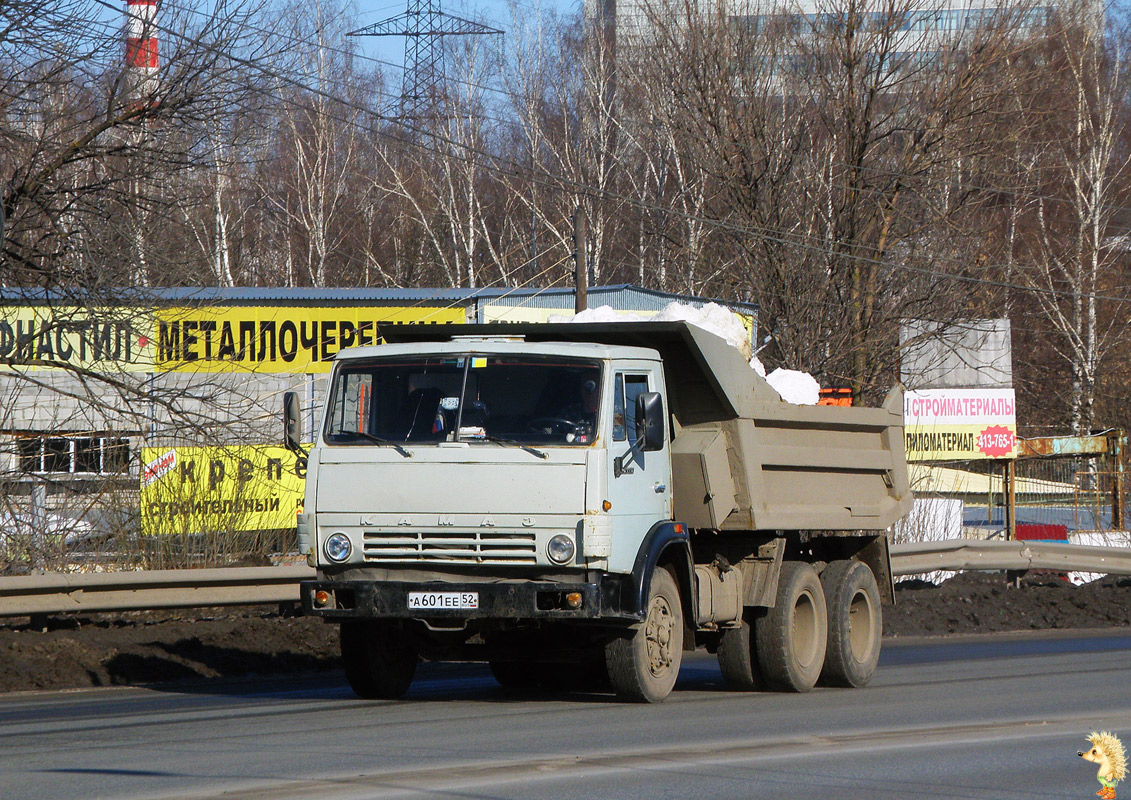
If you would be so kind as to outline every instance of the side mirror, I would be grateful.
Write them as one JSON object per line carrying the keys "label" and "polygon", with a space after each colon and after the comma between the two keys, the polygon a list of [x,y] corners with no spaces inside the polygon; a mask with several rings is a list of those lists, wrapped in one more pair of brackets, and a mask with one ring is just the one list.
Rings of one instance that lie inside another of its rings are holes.
{"label": "side mirror", "polygon": [[283,394],[283,414],[284,444],[286,448],[294,452],[301,452],[301,411],[298,396],[295,392],[288,391]]}
{"label": "side mirror", "polygon": [[657,392],[646,392],[637,396],[636,403],[636,423],[635,438],[644,452],[651,452],[661,450],[664,444],[665,433],[663,404],[661,395]]}

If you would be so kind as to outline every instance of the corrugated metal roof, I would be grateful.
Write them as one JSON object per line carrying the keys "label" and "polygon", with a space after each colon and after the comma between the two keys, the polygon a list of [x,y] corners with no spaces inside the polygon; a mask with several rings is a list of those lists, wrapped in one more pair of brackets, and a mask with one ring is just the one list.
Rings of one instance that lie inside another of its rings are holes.
{"label": "corrugated metal roof", "polygon": [[380,288],[335,287],[331,288],[293,287],[189,287],[108,289],[96,292],[57,290],[48,291],[36,288],[20,289],[0,287],[0,303],[29,305],[45,303],[76,302],[83,298],[99,303],[168,304],[172,303],[233,305],[266,304],[313,305],[338,304],[390,304],[414,302],[456,302],[501,291],[496,289]]}
{"label": "corrugated metal roof", "polygon": [[[18,305],[80,303],[84,299],[100,303],[159,304],[183,303],[229,305],[269,304],[317,305],[330,304],[349,305],[415,303],[485,302],[497,305],[534,305],[546,308],[574,308],[574,292],[572,288],[515,288],[499,287],[467,288],[243,287],[225,288],[213,287],[128,288],[91,292],[76,290],[0,287],[0,303]],[[755,312],[754,304],[718,301],[646,289],[629,284],[590,287],[588,291],[596,305],[609,305],[619,310],[660,310],[673,300],[698,306],[711,302]]]}

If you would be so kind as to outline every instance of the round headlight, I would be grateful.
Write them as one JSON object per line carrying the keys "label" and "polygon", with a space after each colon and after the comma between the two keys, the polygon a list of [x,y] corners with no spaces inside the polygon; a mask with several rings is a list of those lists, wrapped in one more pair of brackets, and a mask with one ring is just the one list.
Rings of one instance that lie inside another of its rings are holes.
{"label": "round headlight", "polygon": [[560,564],[564,564],[572,560],[575,552],[575,546],[573,540],[568,535],[560,534],[551,538],[547,544],[546,551],[548,558],[555,563]]}
{"label": "round headlight", "polygon": [[348,537],[344,534],[339,532],[333,534],[327,538],[324,544],[324,551],[329,560],[336,562],[342,562],[346,560],[350,557],[352,550],[352,546]]}

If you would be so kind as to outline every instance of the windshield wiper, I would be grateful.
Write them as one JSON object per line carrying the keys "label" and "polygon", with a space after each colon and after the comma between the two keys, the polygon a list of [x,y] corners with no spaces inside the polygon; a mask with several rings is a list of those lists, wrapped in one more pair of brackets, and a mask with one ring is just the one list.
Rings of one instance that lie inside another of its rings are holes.
{"label": "windshield wiper", "polygon": [[499,437],[489,434],[485,434],[482,438],[492,442],[519,447],[525,451],[530,453],[542,459],[548,459],[548,453],[514,440]]}
{"label": "windshield wiper", "polygon": [[377,444],[388,445],[394,448],[398,453],[407,458],[411,458],[413,454],[397,443],[362,431],[350,431],[351,434],[361,437]]}

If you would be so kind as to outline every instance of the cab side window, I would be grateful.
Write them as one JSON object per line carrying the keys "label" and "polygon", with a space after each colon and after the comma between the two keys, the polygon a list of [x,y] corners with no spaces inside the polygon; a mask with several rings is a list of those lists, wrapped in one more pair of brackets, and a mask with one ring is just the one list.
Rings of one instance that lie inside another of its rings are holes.
{"label": "cab side window", "polygon": [[636,400],[639,395],[648,391],[648,376],[620,373],[616,373],[614,380],[613,441],[625,441],[635,434],[636,418]]}

